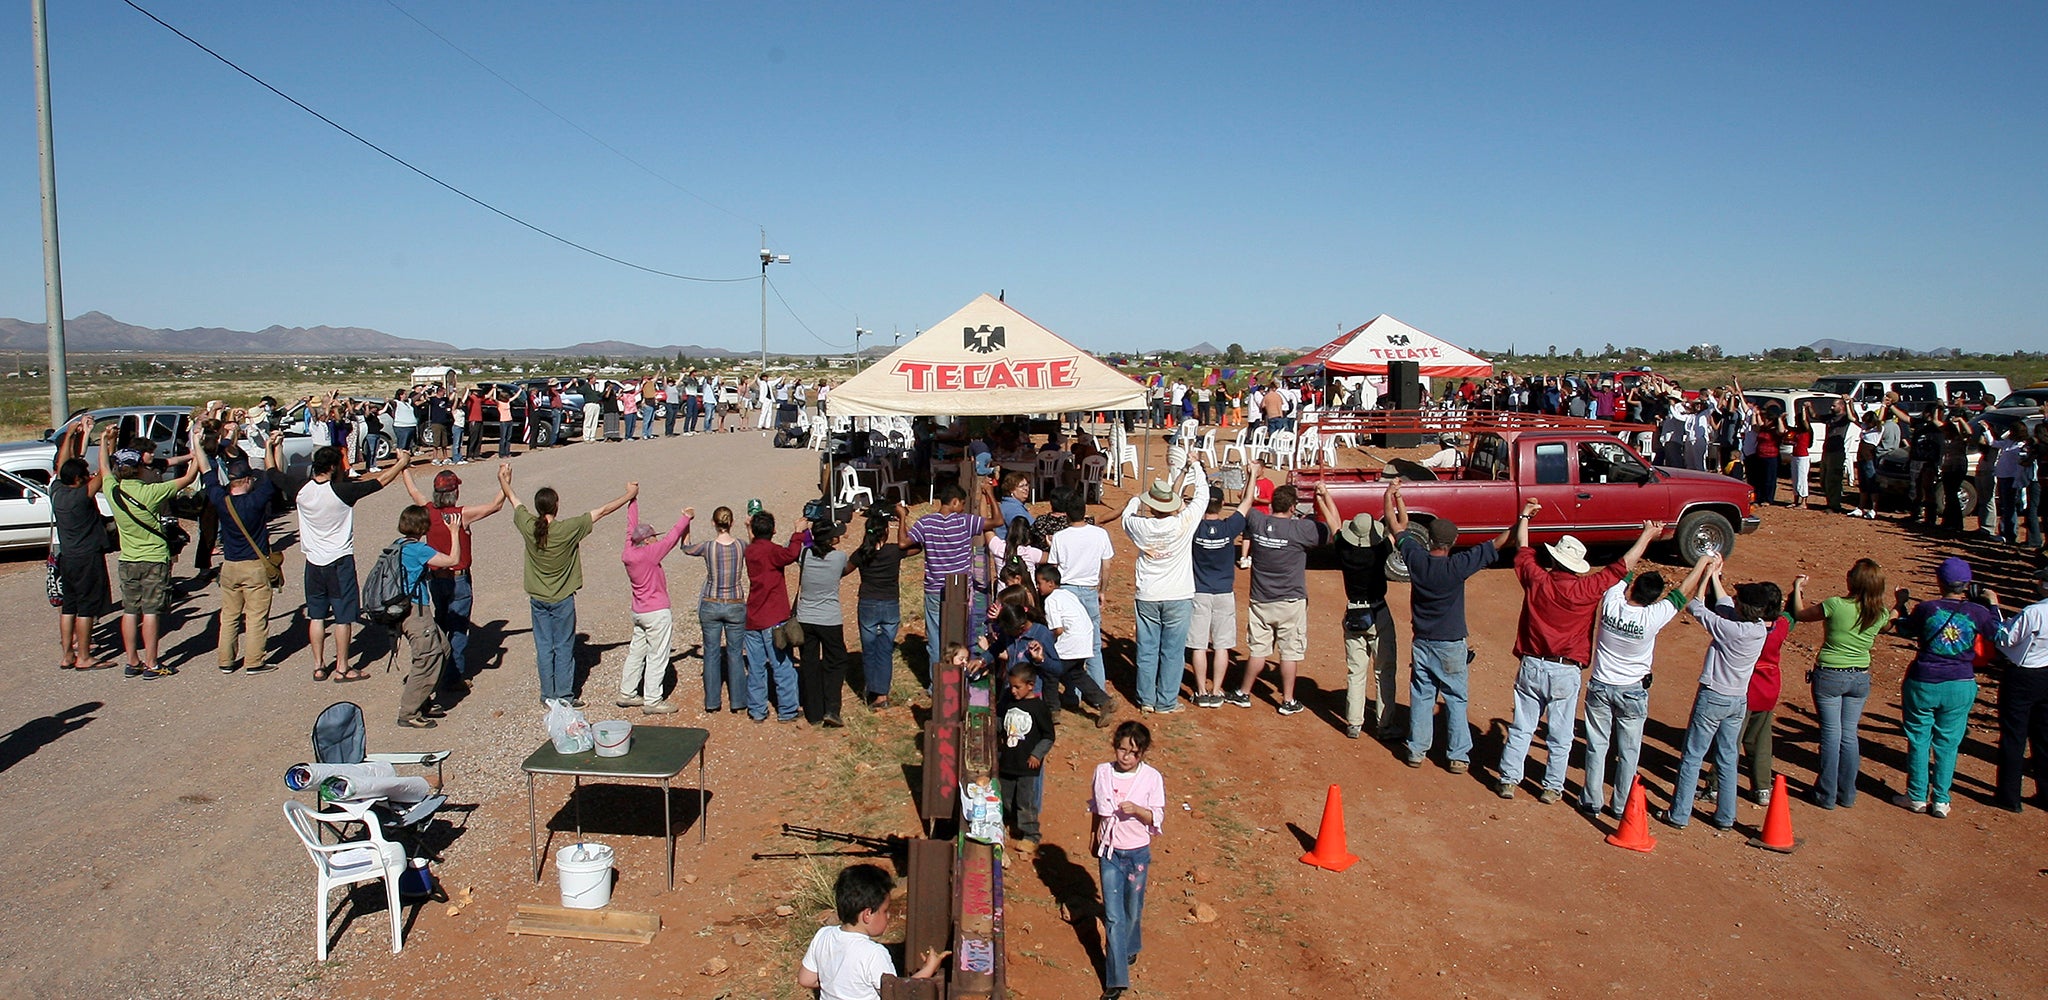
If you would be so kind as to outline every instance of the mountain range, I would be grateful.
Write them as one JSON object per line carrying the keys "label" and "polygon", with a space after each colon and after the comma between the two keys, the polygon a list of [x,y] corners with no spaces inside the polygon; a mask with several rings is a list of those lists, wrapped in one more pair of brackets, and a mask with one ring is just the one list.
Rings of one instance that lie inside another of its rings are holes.
{"label": "mountain range", "polygon": [[[616,340],[587,341],[556,348],[516,349],[464,349],[445,342],[398,337],[371,329],[355,327],[287,327],[274,325],[251,333],[220,328],[154,329],[124,323],[94,310],[65,322],[66,348],[73,352],[126,352],[172,354],[374,355],[424,357],[546,357],[550,356],[665,357],[723,358],[744,356],[744,352],[690,345],[648,346]],[[45,324],[0,317],[0,350],[43,351],[48,343]]]}

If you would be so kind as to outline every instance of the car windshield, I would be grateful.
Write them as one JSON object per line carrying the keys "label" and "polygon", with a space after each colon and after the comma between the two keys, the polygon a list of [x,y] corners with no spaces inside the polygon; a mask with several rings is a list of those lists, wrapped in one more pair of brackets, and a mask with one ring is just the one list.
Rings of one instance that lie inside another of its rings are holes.
{"label": "car windshield", "polygon": [[1995,404],[1995,408],[2020,407],[2029,407],[2038,406],[2048,402],[2048,387],[2039,389],[2025,389],[2016,391],[2001,399]]}

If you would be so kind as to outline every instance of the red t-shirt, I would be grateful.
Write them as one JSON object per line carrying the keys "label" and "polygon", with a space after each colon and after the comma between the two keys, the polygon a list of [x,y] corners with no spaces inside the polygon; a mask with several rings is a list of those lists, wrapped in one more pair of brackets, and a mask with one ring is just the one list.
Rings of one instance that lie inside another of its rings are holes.
{"label": "red t-shirt", "polygon": [[1813,435],[1809,425],[1803,424],[1791,432],[1790,437],[1793,457],[1810,457]]}
{"label": "red t-shirt", "polygon": [[769,628],[787,620],[792,613],[788,596],[784,568],[797,560],[802,550],[799,537],[792,537],[787,545],[779,545],[768,539],[755,539],[744,549],[749,585],[746,607],[746,629],[753,630]]}
{"label": "red t-shirt", "polygon": [[1752,712],[1771,711],[1775,706],[1781,694],[1781,676],[1780,661],[1783,645],[1792,627],[1793,619],[1782,614],[1768,632],[1747,689],[1748,710]]}
{"label": "red t-shirt", "polygon": [[[461,512],[461,505],[444,507],[429,505],[430,525],[423,541],[439,553],[451,553],[453,544],[448,527],[443,520],[445,514]],[[430,575],[443,578],[451,577],[456,570],[466,570],[470,569],[473,545],[469,525],[465,524],[462,530],[462,552],[458,563],[450,567],[435,567],[430,570]]]}
{"label": "red t-shirt", "polygon": [[1626,575],[1624,564],[1617,562],[1583,575],[1564,570],[1543,568],[1538,562],[1533,545],[1518,548],[1513,565],[1525,592],[1513,654],[1551,660],[1570,660],[1582,665],[1590,664],[1593,628],[1603,594]]}
{"label": "red t-shirt", "polygon": [[1777,430],[1770,428],[1762,428],[1755,431],[1755,455],[1760,458],[1777,459],[1780,455],[1780,438]]}

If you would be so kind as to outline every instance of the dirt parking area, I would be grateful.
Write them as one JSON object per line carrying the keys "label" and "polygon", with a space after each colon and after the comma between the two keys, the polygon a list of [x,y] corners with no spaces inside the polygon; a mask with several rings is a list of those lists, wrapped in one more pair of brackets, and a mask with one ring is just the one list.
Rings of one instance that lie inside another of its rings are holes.
{"label": "dirt parking area", "polygon": [[[0,565],[0,593],[17,641],[0,648],[0,770],[10,918],[0,922],[0,995],[144,997],[796,997],[795,960],[829,904],[829,879],[846,857],[754,860],[753,853],[819,849],[778,835],[783,822],[875,835],[916,833],[917,711],[867,713],[849,700],[844,731],[702,714],[695,615],[678,614],[678,715],[656,723],[709,728],[709,808],[699,816],[690,771],[675,798],[678,884],[664,892],[660,794],[643,783],[585,785],[584,830],[619,852],[614,908],[660,914],[664,929],[648,947],[511,936],[504,929],[517,903],[558,901],[553,865],[537,883],[528,864],[526,784],[518,764],[543,738],[517,540],[503,515],[478,527],[478,688],[432,733],[401,732],[391,722],[400,677],[378,665],[364,684],[314,684],[300,620],[296,549],[272,631],[287,668],[265,676],[224,675],[213,669],[210,592],[182,604],[164,648],[183,673],[153,682],[56,670],[38,558]],[[1311,647],[1297,694],[1311,711],[1278,717],[1270,675],[1254,690],[1255,705],[1148,718],[1170,808],[1156,854],[1133,996],[1592,996],[1664,991],[1682,995],[2028,997],[2048,994],[2048,975],[2030,946],[2048,930],[2048,819],[1990,808],[1997,673],[1984,676],[1946,822],[1888,805],[1904,779],[1897,691],[1910,646],[1880,639],[1864,733],[1863,795],[1854,809],[1825,812],[1804,805],[1818,732],[1803,675],[1820,633],[1803,625],[1789,639],[1776,754],[1794,792],[1799,851],[1786,857],[1746,847],[1764,812],[1745,800],[1735,833],[1653,826],[1654,854],[1606,846],[1610,824],[1576,813],[1577,766],[1562,805],[1489,792],[1511,704],[1512,637],[1521,591],[1505,568],[1474,578],[1473,774],[1404,767],[1391,748],[1342,736],[1341,587],[1333,567],[1311,569]],[[344,697],[365,706],[372,749],[452,748],[438,875],[461,901],[405,907],[406,951],[391,956],[381,893],[355,894],[326,964],[315,963],[311,865],[281,820],[284,768],[306,758],[313,715]],[[1096,995],[1100,913],[1082,803],[1108,738],[1085,724],[1063,724],[1046,775],[1044,848],[1006,879],[1012,994],[1031,999]],[[773,451],[754,433],[557,449],[514,460],[521,489],[555,484],[569,512],[597,506],[637,477],[651,520],[758,497],[788,521],[814,485],[813,452]],[[1729,560],[1735,581],[1812,574],[1817,593],[1832,593],[1855,557],[1876,557],[1897,584],[1928,592],[1940,557],[1963,553],[2000,592],[2016,594],[2031,562],[2008,549],[1919,536],[1896,525],[1774,507]],[[609,705],[630,622],[618,558],[623,514],[584,544],[587,585],[578,602],[591,718],[649,719]],[[1663,634],[1642,763],[1653,806],[1666,803],[1705,636],[1684,616]],[[1331,785],[1341,786],[1355,867],[1338,875],[1301,864]],[[1128,543],[1104,595],[1113,687],[1128,700],[1131,600]],[[557,848],[573,839],[569,779],[542,778],[535,789],[541,835]],[[393,488],[358,507],[358,558],[388,541],[404,492]],[[686,608],[702,576],[694,560],[670,557],[671,591]],[[490,467],[466,466],[472,492],[488,487]],[[1406,591],[1391,594],[1405,641]]]}

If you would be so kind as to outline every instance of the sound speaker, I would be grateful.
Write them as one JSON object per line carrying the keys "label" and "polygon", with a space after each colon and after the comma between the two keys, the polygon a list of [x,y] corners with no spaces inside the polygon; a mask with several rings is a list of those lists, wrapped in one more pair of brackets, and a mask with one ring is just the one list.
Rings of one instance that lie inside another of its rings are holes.
{"label": "sound speaker", "polygon": [[[1389,409],[1412,412],[1421,409],[1422,401],[1418,362],[1408,361],[1391,361],[1388,366],[1387,387],[1384,406]],[[1396,433],[1383,435],[1384,446],[1390,448],[1410,448],[1422,444],[1422,435],[1415,433]]]}

